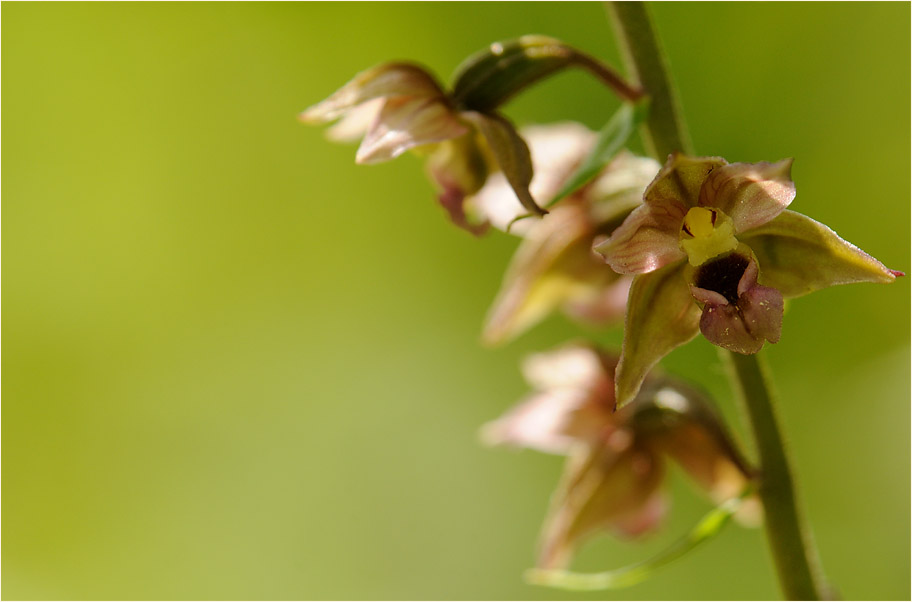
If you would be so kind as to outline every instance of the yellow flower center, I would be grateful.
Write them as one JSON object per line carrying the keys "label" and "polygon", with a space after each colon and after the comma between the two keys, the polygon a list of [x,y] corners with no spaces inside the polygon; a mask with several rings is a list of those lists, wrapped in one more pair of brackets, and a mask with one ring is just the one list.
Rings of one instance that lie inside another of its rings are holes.
{"label": "yellow flower center", "polygon": [[689,263],[694,266],[698,266],[716,256],[733,250],[739,245],[734,235],[733,222],[729,217],[719,210],[702,207],[694,207],[689,210],[685,217],[680,234],[680,243],[682,248],[688,256]]}

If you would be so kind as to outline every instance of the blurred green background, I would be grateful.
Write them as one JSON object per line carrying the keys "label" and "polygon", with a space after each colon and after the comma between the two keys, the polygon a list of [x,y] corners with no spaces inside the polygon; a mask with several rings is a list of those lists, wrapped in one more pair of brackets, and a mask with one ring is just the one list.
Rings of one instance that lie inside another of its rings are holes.
{"label": "blurred green background", "polygon": [[[600,4],[6,3],[2,28],[4,257],[3,503],[3,598],[421,598],[762,599],[778,595],[762,533],[734,527],[644,584],[617,593],[567,594],[521,583],[561,462],[556,457],[481,448],[476,430],[526,393],[516,362],[584,331],[557,317],[507,347],[491,350],[479,346],[479,328],[516,240],[499,232],[478,241],[448,224],[413,156],[375,167],[354,166],[354,148],[324,142],[321,131],[296,123],[297,112],[326,96],[362,68],[393,58],[419,59],[446,79],[464,56],[496,40],[528,33],[551,34],[617,63],[613,35]],[[668,3],[653,7],[698,152],[746,162],[795,156],[796,210],[815,216],[895,269],[910,270],[910,5],[903,3]],[[908,279],[894,285],[838,287],[790,303],[781,343],[768,349],[804,500],[826,569],[847,599],[910,597],[910,304]],[[618,105],[608,92],[579,72],[550,79],[505,109],[519,124],[573,118],[597,129]],[[666,530],[638,545],[602,538],[583,549],[576,566],[591,570],[627,564],[664,546],[696,521],[709,505],[675,472],[674,507]],[[733,424],[740,418],[712,347],[700,339],[670,355],[663,365],[710,388]],[[607,344],[621,340],[614,331],[590,334]]]}

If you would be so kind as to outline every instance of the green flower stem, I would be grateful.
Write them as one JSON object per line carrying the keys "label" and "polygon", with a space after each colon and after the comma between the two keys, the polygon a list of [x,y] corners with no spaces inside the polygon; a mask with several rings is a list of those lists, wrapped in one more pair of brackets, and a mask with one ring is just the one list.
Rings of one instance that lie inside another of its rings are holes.
{"label": "green flower stem", "polygon": [[[787,454],[775,414],[769,379],[757,356],[735,354],[723,350],[722,354],[730,366],[733,384],[745,403],[760,458],[759,493],[765,509],[765,529],[783,593],[788,599],[809,600],[824,600],[825,586],[818,565],[818,559],[799,510]],[[608,11],[614,24],[634,85],[639,84],[650,99],[650,114],[644,126],[644,141],[655,158],[662,160],[669,154],[676,151],[693,154],[663,55],[646,4],[641,2],[608,2]]]}
{"label": "green flower stem", "polygon": [[644,2],[623,1],[606,3],[623,56],[634,86],[638,85],[650,99],[649,115],[642,129],[642,136],[649,152],[662,163],[670,153],[678,151],[692,155],[690,142],[673,87],[672,81],[651,20]]}
{"label": "green flower stem", "polygon": [[759,493],[764,509],[766,531],[782,589],[787,598],[795,600],[819,600],[827,598],[824,594],[826,586],[820,569],[817,555],[797,502],[795,487],[786,450],[777,419],[767,369],[760,355],[743,355],[720,349],[720,354],[729,367],[734,384],[746,406],[760,458]]}

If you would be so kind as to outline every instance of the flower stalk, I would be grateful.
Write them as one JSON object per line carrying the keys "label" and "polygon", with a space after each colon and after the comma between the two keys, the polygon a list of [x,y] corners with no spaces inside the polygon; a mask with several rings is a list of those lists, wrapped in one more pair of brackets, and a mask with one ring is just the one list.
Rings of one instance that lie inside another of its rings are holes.
{"label": "flower stalk", "polygon": [[[719,349],[731,368],[730,373],[734,387],[739,393],[747,408],[751,428],[760,457],[759,494],[764,506],[766,532],[783,593],[788,599],[820,600],[825,598],[825,588],[816,553],[799,509],[788,457],[776,418],[768,375],[757,355],[742,355]],[[635,2],[608,2],[607,7],[634,85],[639,85],[650,99],[650,114],[643,127],[643,138],[648,150],[660,161],[673,152],[693,153],[659,42],[645,3]]]}

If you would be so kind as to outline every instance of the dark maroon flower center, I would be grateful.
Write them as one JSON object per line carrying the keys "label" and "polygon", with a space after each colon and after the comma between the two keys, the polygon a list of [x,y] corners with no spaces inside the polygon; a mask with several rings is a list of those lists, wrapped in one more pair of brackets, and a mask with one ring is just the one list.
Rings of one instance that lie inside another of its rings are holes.
{"label": "dark maroon flower center", "polygon": [[695,279],[695,285],[700,288],[718,293],[725,297],[731,304],[736,304],[738,300],[738,284],[750,262],[749,258],[736,253],[731,253],[722,257],[708,261],[698,268]]}

